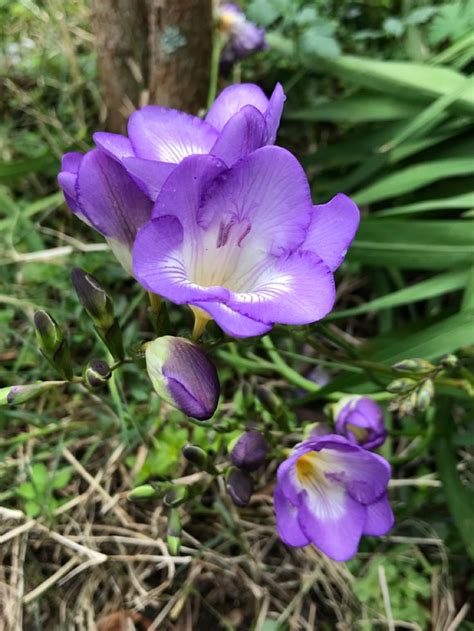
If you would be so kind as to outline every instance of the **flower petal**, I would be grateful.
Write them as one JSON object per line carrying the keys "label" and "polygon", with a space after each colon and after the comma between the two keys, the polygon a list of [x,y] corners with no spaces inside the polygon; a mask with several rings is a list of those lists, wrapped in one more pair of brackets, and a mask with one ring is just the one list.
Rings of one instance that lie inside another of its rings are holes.
{"label": "flower petal", "polygon": [[212,126],[198,118],[179,111],[157,106],[147,106],[131,114],[128,125],[128,134],[137,157],[173,163],[177,164],[185,157],[195,154],[208,154],[218,137],[218,133]]}
{"label": "flower petal", "polygon": [[248,223],[250,230],[241,245],[245,248],[260,248],[265,252],[295,249],[304,241],[311,217],[312,207],[309,185],[302,167],[293,155],[285,149],[273,146],[258,149],[241,160],[217,180],[204,201],[202,212],[210,218],[231,220],[236,223]]}
{"label": "flower petal", "polygon": [[239,313],[268,324],[278,323],[299,325],[311,323],[321,319],[333,308],[335,297],[334,277],[323,261],[311,252],[296,251],[285,256],[269,256],[255,268],[241,278],[242,287],[253,286],[248,291],[232,292],[228,306]]}
{"label": "flower petal", "polygon": [[254,106],[246,105],[226,123],[219,137],[211,151],[212,154],[221,159],[229,166],[231,166],[240,159],[265,144],[266,128],[264,117]]}
{"label": "flower petal", "polygon": [[335,561],[346,561],[352,558],[356,553],[366,519],[367,509],[345,493],[336,493],[333,489],[327,493],[304,493],[302,497],[298,512],[298,518],[301,529],[316,547]]}
{"label": "flower petal", "polygon": [[228,292],[224,289],[217,287],[204,288],[190,282],[183,257],[182,248],[184,232],[181,222],[174,216],[168,215],[150,220],[139,230],[135,241],[132,254],[134,275],[143,286],[150,291],[163,296],[173,302],[180,304],[202,300],[225,299]]}
{"label": "flower petal", "polygon": [[93,134],[93,139],[97,147],[103,151],[112,158],[120,161],[124,158],[133,156],[134,153],[132,145],[129,139],[123,135],[105,132],[97,132]]}
{"label": "flower petal", "polygon": [[96,149],[87,153],[81,163],[77,178],[77,198],[79,208],[96,230],[131,247],[137,230],[150,218],[152,203],[140,190],[126,172],[124,167],[101,151]]}
{"label": "flower petal", "polygon": [[[210,314],[226,334],[236,338],[241,338],[259,336],[265,334],[271,329],[271,325],[266,324],[238,313],[228,306],[223,302],[216,302],[212,299],[205,302],[193,301],[193,305],[198,307]],[[208,288],[207,293],[211,290],[214,291],[219,288]],[[228,296],[222,296],[224,300]]]}
{"label": "flower petal", "polygon": [[71,211],[82,216],[77,205],[77,196],[76,187],[77,173],[84,156],[84,154],[77,152],[70,152],[63,155],[61,163],[61,171],[58,175],[58,185],[62,188],[66,202]]}
{"label": "flower petal", "polygon": [[123,164],[126,170],[141,189],[152,201],[155,201],[162,188],[164,183],[171,173],[177,166],[171,163],[132,157],[123,159]]}
{"label": "flower petal", "polygon": [[300,547],[308,545],[310,541],[307,536],[303,533],[298,521],[298,508],[288,501],[278,486],[276,486],[274,494],[274,502],[276,517],[276,525],[279,536],[285,544],[295,547]]}
{"label": "flower petal", "polygon": [[385,493],[378,501],[368,505],[366,521],[362,533],[366,535],[377,536],[385,535],[393,527],[394,521],[394,516],[386,494]]}
{"label": "flower petal", "polygon": [[350,198],[343,194],[338,194],[332,200],[325,204],[313,207],[312,218],[307,237],[304,244],[304,248],[316,252],[327,264],[333,272],[340,265],[356,233],[359,224],[360,214],[358,208]]}
{"label": "flower petal", "polygon": [[267,110],[264,115],[267,129],[266,140],[266,144],[274,144],[277,134],[283,109],[284,103],[286,99],[283,89],[280,83],[277,83],[270,99]]}
{"label": "flower petal", "polygon": [[220,132],[232,116],[233,116],[246,105],[252,105],[258,110],[263,113],[268,109],[269,101],[262,90],[256,84],[235,84],[224,89],[219,95],[214,102],[204,120]]}

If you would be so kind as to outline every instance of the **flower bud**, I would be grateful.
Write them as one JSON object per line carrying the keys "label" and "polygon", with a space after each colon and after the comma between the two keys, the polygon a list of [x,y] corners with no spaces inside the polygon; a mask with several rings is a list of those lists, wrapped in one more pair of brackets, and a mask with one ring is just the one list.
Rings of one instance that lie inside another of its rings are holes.
{"label": "flower bud", "polygon": [[0,406],[7,405],[17,405],[25,402],[38,396],[49,389],[67,382],[63,381],[49,381],[47,382],[43,382],[27,385],[16,385],[0,389]]}
{"label": "flower bud", "polygon": [[176,507],[180,505],[185,502],[188,498],[189,494],[187,486],[181,485],[173,485],[167,493],[163,499],[163,504],[168,507]]}
{"label": "flower bud", "polygon": [[114,324],[114,313],[113,304],[109,296],[96,279],[91,275],[79,268],[75,268],[72,272],[71,276],[74,287],[79,300],[97,327],[107,330]]}
{"label": "flower bud", "polygon": [[440,362],[442,366],[449,369],[453,369],[458,367],[460,363],[459,359],[456,355],[452,354],[446,354],[441,358]]}
{"label": "flower bud", "polygon": [[227,490],[233,502],[236,506],[243,507],[247,506],[250,501],[254,488],[254,484],[252,479],[248,473],[240,469],[232,469],[227,478]]}
{"label": "flower bud", "polygon": [[280,399],[269,389],[261,385],[257,385],[255,388],[255,394],[258,399],[262,405],[267,411],[271,413],[275,413],[279,411],[281,407]]}
{"label": "flower bud", "polygon": [[366,397],[355,396],[343,398],[336,407],[335,412],[335,428],[337,433],[343,436],[353,443],[361,446],[367,449],[374,449],[380,446],[388,435],[384,425],[384,418],[383,411],[377,403]]}
{"label": "flower bud", "polygon": [[34,324],[36,332],[36,337],[42,353],[45,357],[66,379],[70,380],[73,376],[70,351],[69,346],[58,324],[50,314],[42,310],[40,310],[34,313]]}
{"label": "flower bud", "polygon": [[253,471],[259,468],[265,461],[268,451],[268,445],[264,437],[260,432],[254,431],[247,431],[240,437],[234,446],[230,454],[230,460],[238,468],[248,471]]}
{"label": "flower bud", "polygon": [[109,365],[105,361],[98,359],[92,359],[86,366],[83,372],[83,378],[85,385],[91,389],[97,389],[105,385],[112,375]]}
{"label": "flower bud", "polygon": [[174,508],[169,511],[168,519],[167,534],[167,542],[168,548],[171,554],[175,556],[179,554],[181,545],[181,533],[182,529],[181,524],[181,520],[177,509]]}
{"label": "flower bud", "polygon": [[148,374],[157,393],[167,402],[189,416],[198,420],[207,420],[214,414],[218,401],[220,389],[216,368],[199,347],[183,337],[164,336],[156,339],[152,342],[146,345],[145,354]]}
{"label": "flower bud", "polygon": [[410,392],[414,390],[417,385],[417,381],[413,379],[407,378],[401,378],[393,381],[386,388],[388,392],[396,394],[405,394]]}
{"label": "flower bud", "polygon": [[213,464],[210,460],[209,456],[204,449],[196,445],[190,444],[186,444],[182,449],[182,453],[185,458],[197,468],[212,474],[215,474],[217,470]]}
{"label": "flower bud", "polygon": [[426,411],[434,397],[434,385],[432,379],[426,379],[419,388],[417,392],[416,402],[416,406],[418,410],[422,412]]}
{"label": "flower bud", "polygon": [[419,358],[413,359],[407,359],[397,363],[392,368],[398,372],[404,373],[425,374],[433,371],[435,367],[432,363],[426,360]]}
{"label": "flower bud", "polygon": [[127,499],[131,501],[145,501],[159,497],[159,492],[155,489],[153,485],[149,484],[145,484],[137,487],[133,489],[127,494]]}

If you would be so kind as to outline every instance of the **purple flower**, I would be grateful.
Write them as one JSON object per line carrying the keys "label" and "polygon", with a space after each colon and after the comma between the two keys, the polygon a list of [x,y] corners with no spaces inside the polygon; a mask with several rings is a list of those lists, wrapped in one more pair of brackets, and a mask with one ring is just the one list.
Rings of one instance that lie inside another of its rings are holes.
{"label": "purple flower", "polygon": [[334,434],[322,437],[313,437],[298,445],[278,469],[274,498],[277,529],[280,537],[288,546],[299,547],[312,543],[325,554],[336,561],[347,561],[355,555],[362,535],[380,536],[386,534],[393,525],[393,514],[387,498],[387,487],[390,476],[390,466],[382,457],[351,443],[343,437]]}
{"label": "purple flower", "polygon": [[252,22],[246,19],[245,14],[239,6],[233,3],[222,3],[217,10],[220,30],[227,36],[227,41],[221,53],[221,63],[226,66],[230,66],[235,62],[255,52],[262,50],[266,48],[265,35],[265,30],[259,27]]}
{"label": "purple flower", "polygon": [[229,86],[220,94],[209,111],[205,121],[179,111],[157,106],[147,106],[133,113],[128,122],[128,137],[110,133],[100,132],[94,134],[95,148],[84,155],[77,152],[64,154],[58,181],[63,190],[67,204],[76,215],[105,236],[116,256],[127,271],[131,272],[130,251],[138,229],[150,218],[152,205],[167,178],[184,158],[197,154],[213,154],[229,167],[243,156],[264,145],[274,143],[285,99],[282,87],[278,83],[271,97],[267,98],[258,86],[251,84]]}
{"label": "purple flower", "polygon": [[246,431],[236,442],[230,454],[230,461],[237,467],[249,471],[253,471],[259,468],[265,462],[268,451],[268,445],[264,437],[260,432],[254,431]]}
{"label": "purple flower", "polygon": [[347,438],[351,443],[358,444],[367,449],[374,449],[380,446],[385,440],[387,435],[387,431],[384,425],[384,418],[383,411],[379,405],[369,398],[365,397],[354,396],[343,398],[336,407],[335,417],[336,421],[335,429],[337,433]]}
{"label": "purple flower", "polygon": [[291,153],[281,148],[263,147],[246,156],[230,168],[212,156],[192,156],[184,160],[173,172],[164,185],[153,209],[152,219],[138,233],[133,252],[133,274],[145,288],[178,304],[189,304],[200,319],[214,319],[227,334],[237,337],[246,337],[264,334],[276,323],[296,325],[310,323],[323,318],[333,307],[335,296],[333,272],[341,263],[358,227],[359,211],[349,198],[340,193],[325,205],[313,206],[308,182],[301,166]]}
{"label": "purple flower", "polygon": [[200,420],[209,419],[214,413],[217,406],[220,390],[216,368],[199,347],[185,338],[169,336],[163,336],[146,345],[145,353],[147,370],[153,386],[160,397],[190,417]]}

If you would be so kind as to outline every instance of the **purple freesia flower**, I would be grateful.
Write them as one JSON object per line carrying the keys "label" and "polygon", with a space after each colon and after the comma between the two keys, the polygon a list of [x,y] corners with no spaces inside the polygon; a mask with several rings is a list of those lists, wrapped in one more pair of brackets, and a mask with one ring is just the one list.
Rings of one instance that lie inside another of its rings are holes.
{"label": "purple freesia flower", "polygon": [[386,534],[393,525],[393,514],[387,498],[387,487],[390,476],[390,464],[380,456],[351,443],[346,438],[336,435],[329,435],[320,437],[313,437],[296,446],[291,455],[279,466],[274,497],[277,529],[280,537],[288,546],[301,547],[311,543],[335,561],[347,561],[355,555],[362,535],[380,536]]}
{"label": "purple freesia flower", "polygon": [[221,63],[226,66],[230,66],[237,61],[255,52],[262,50],[266,48],[265,35],[265,30],[247,19],[244,13],[240,7],[233,3],[224,3],[218,6],[217,12],[220,30],[227,36],[227,41],[221,53]]}
{"label": "purple freesia flower", "polygon": [[183,158],[191,155],[212,153],[229,166],[251,151],[275,141],[285,98],[282,87],[278,84],[269,100],[258,86],[251,84],[242,84],[229,87],[222,92],[211,107],[205,121],[179,111],[157,106],[147,106],[133,113],[128,123],[128,137],[104,132],[93,134],[96,148],[84,154],[73,152],[64,155],[58,181],[63,190],[67,204],[76,215],[105,236],[115,254],[126,270],[131,271],[130,251],[138,229],[150,218],[152,204],[169,175]]}
{"label": "purple freesia flower", "polygon": [[341,435],[346,437],[350,442],[360,445],[367,449],[374,449],[380,446],[385,440],[387,435],[387,431],[384,424],[384,418],[383,411],[379,405],[369,398],[358,396],[350,396],[342,399],[336,407],[335,414],[336,426],[336,432]]}
{"label": "purple freesia flower", "polygon": [[332,309],[335,298],[333,272],[341,262],[358,228],[359,210],[349,198],[340,193],[325,205],[313,206],[308,182],[301,166],[291,153],[281,148],[263,147],[246,156],[230,168],[212,156],[192,156],[184,160],[166,181],[154,206],[152,218],[138,233],[133,252],[134,275],[145,288],[178,304],[189,304],[199,319],[215,319],[226,333],[238,338],[265,334],[276,323],[296,325],[310,323],[322,318]]}

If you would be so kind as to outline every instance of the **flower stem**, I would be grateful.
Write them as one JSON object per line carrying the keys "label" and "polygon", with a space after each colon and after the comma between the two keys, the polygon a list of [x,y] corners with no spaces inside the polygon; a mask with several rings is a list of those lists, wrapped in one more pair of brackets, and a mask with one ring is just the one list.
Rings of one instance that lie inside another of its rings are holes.
{"label": "flower stem", "polygon": [[161,308],[162,302],[162,300],[160,296],[152,292],[148,292],[149,299],[151,308],[154,315],[158,315],[159,312]]}
{"label": "flower stem", "polygon": [[192,334],[192,340],[195,342],[199,340],[205,329],[209,319],[200,315],[195,312],[194,314],[195,316],[194,324]]}
{"label": "flower stem", "polygon": [[315,393],[321,388],[314,382],[301,376],[297,371],[288,366],[279,354],[269,336],[262,337],[262,343],[266,350],[268,355],[269,356],[278,372],[288,379],[292,383],[308,392]]}
{"label": "flower stem", "polygon": [[223,46],[222,37],[218,30],[217,26],[215,24],[213,34],[213,41],[211,62],[209,86],[207,104],[207,109],[209,110],[215,99],[217,92],[217,88],[219,76],[219,70],[220,56]]}

